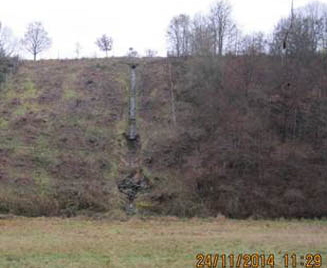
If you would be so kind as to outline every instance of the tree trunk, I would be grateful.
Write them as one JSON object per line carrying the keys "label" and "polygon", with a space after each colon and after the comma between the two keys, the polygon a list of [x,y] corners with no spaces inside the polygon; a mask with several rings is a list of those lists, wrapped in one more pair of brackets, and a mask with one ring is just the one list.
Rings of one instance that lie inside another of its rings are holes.
{"label": "tree trunk", "polygon": [[176,126],[176,113],[175,102],[174,89],[174,85],[172,77],[171,63],[168,62],[169,73],[170,87],[171,104],[172,118],[173,125]]}

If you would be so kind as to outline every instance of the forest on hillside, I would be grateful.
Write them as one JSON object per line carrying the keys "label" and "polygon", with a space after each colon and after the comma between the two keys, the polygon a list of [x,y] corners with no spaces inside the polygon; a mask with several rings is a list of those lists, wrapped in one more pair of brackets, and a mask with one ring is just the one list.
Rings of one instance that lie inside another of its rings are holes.
{"label": "forest on hillside", "polygon": [[[120,214],[130,199],[122,189],[127,178],[138,179],[142,176],[142,181],[130,182],[135,192],[133,196],[134,213],[184,216],[215,216],[219,214],[234,218],[261,217],[265,218],[286,217],[327,217],[327,5],[316,2],[292,11],[288,18],[281,19],[270,36],[261,33],[242,35],[231,18],[231,8],[227,1],[218,1],[207,15],[198,15],[192,18],[182,13],[171,20],[167,34],[169,44],[168,57],[139,57],[135,54],[120,58],[28,61],[21,60],[1,49],[0,70],[0,212],[28,215],[76,215],[85,211]],[[137,126],[139,137],[135,148],[136,166],[128,166],[130,143],[125,139],[130,81],[130,63],[136,66],[137,108]]]}

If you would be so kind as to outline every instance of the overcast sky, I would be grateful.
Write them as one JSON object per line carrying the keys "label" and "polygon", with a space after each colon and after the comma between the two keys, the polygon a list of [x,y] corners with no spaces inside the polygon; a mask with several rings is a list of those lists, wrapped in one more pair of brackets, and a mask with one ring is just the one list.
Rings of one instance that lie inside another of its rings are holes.
{"label": "overcast sky", "polygon": [[[19,38],[23,37],[27,24],[33,21],[41,21],[52,39],[53,43],[51,49],[40,56],[44,58],[67,58],[75,57],[75,45],[78,41],[82,46],[81,56],[88,57],[101,57],[105,55],[98,50],[95,44],[96,38],[105,33],[113,37],[114,43],[111,55],[120,56],[125,55],[131,46],[142,55],[146,49],[158,50],[159,55],[165,56],[167,47],[165,34],[170,20],[173,16],[183,13],[193,16],[197,12],[206,13],[214,1],[210,0],[163,0],[159,1],[151,0],[95,0],[91,1],[71,0],[54,0],[50,1],[42,0],[13,0],[7,1],[3,0],[0,9],[0,21],[6,26],[11,28],[14,35]],[[290,13],[291,0],[230,0],[233,7],[233,17],[243,32],[250,33],[256,31],[270,32],[281,17],[286,16]],[[310,0],[294,0],[295,8],[310,2]],[[319,0],[326,4],[327,0]]]}

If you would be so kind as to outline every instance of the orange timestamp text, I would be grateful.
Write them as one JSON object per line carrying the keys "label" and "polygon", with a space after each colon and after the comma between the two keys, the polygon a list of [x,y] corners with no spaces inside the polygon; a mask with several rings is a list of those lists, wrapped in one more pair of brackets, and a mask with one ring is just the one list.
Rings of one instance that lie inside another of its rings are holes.
{"label": "orange timestamp text", "polygon": [[290,268],[301,268],[299,267],[308,268],[318,268],[322,267],[322,258],[321,254],[312,254],[310,253],[302,255],[297,255],[296,253],[290,254],[284,254],[281,258],[277,259],[282,262],[276,263],[275,254],[261,254],[257,253],[251,254],[206,254],[200,253],[196,255],[196,268],[267,268],[273,268],[277,267]]}

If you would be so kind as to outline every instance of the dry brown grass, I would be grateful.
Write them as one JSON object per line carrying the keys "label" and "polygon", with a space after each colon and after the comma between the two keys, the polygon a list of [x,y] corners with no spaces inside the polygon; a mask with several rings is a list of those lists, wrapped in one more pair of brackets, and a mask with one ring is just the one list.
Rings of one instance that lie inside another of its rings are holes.
{"label": "dry brown grass", "polygon": [[[239,221],[224,219],[196,219],[184,220],[171,217],[167,218],[149,218],[145,220],[140,218],[133,218],[125,222],[101,220],[46,218],[21,218],[5,219],[0,221],[0,267],[9,268],[48,268],[63,267],[86,268],[109,267],[113,268],[126,267],[156,267],[160,268],[175,267],[195,267],[195,257],[198,252],[209,253],[270,253],[275,254],[277,261],[281,262],[281,255],[286,252],[295,252],[300,255],[311,252],[322,254],[326,264],[327,261],[327,221],[288,221],[284,220],[274,221],[257,221],[249,220]],[[325,263],[322,267],[327,267]]]}

